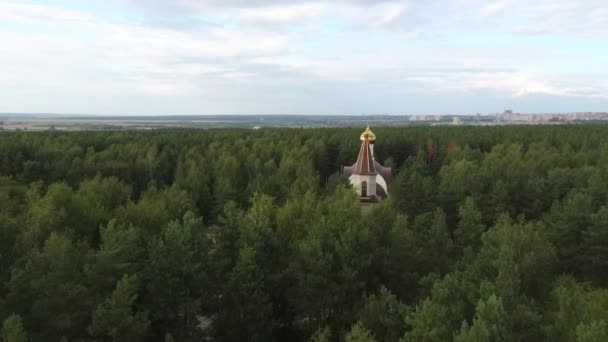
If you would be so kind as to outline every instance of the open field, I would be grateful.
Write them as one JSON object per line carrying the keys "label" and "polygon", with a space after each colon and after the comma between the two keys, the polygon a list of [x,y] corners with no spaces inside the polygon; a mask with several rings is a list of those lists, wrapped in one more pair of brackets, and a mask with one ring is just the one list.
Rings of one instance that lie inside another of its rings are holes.
{"label": "open field", "polygon": [[[202,129],[219,128],[251,128],[274,127],[337,127],[360,126],[369,123],[375,125],[391,126],[412,124],[407,116],[315,116],[293,115],[222,115],[200,116],[87,116],[33,115],[18,115],[0,115],[0,128],[11,131],[18,130],[30,130],[34,131],[57,130],[120,130],[125,129],[134,130],[140,130],[170,128],[198,128]],[[452,117],[445,117],[445,121],[447,124]]]}
{"label": "open field", "polygon": [[87,115],[39,114],[0,114],[0,130],[11,131],[25,130],[34,131],[58,130],[65,131],[94,130],[141,130],[175,128],[191,128],[200,129],[223,128],[247,128],[252,129],[268,127],[312,128],[319,127],[359,127],[369,124],[373,126],[408,126],[431,125],[480,125],[543,124],[547,125],[604,122],[608,119],[608,113],[527,114],[502,113],[504,114],[478,115],[330,115],[325,116],[313,115],[177,115],[155,116],[109,116]]}

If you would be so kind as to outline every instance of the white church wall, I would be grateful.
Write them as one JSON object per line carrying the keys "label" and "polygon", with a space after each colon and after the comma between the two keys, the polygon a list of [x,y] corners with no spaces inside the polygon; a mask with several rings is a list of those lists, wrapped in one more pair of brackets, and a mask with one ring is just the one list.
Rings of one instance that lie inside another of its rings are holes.
{"label": "white church wall", "polygon": [[376,188],[377,184],[376,180],[377,176],[373,175],[351,175],[349,178],[349,182],[359,196],[362,196],[362,186],[363,182],[367,182],[367,192],[368,196],[375,195],[376,193]]}
{"label": "white church wall", "polygon": [[376,181],[377,185],[378,185],[383,189],[386,194],[387,196],[388,194],[388,188],[387,184],[385,180],[382,176],[383,175],[378,174],[376,177]]}

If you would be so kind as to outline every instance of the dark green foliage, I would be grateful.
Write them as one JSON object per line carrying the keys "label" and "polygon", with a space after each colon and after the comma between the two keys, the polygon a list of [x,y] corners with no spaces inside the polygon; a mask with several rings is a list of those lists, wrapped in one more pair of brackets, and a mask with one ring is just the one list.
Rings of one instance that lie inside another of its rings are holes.
{"label": "dark green foliage", "polygon": [[331,334],[330,330],[326,327],[324,328],[319,328],[311,337],[308,341],[311,342],[330,342],[331,340]]}
{"label": "dark green foliage", "polygon": [[150,239],[147,248],[147,256],[141,275],[145,289],[142,300],[150,315],[153,329],[158,329],[158,336],[162,336],[163,331],[170,331],[174,338],[182,340],[194,332],[198,322],[197,316],[202,314],[202,308],[210,302],[209,293],[208,265],[209,239],[207,230],[202,223],[201,219],[195,217],[191,212],[187,212],[181,221],[174,221],[166,225],[156,237]]}
{"label": "dark green foliage", "polygon": [[221,301],[221,310],[218,315],[216,325],[217,335],[221,340],[230,341],[267,341],[272,340],[273,323],[272,316],[272,306],[264,284],[265,280],[265,275],[262,268],[257,265],[255,250],[250,247],[243,247],[236,265],[229,275],[228,282],[223,290],[225,292]]}
{"label": "dark green foliage", "polygon": [[480,300],[477,306],[474,321],[469,325],[465,320],[459,333],[454,338],[454,342],[459,342],[510,341],[508,331],[506,324],[507,320],[507,315],[499,298],[492,294],[486,301]]}
{"label": "dark green foliage", "polygon": [[368,327],[375,337],[377,341],[397,341],[403,335],[405,327],[403,323],[407,314],[407,309],[406,305],[399,301],[396,296],[384,287],[381,287],[380,292],[376,295],[371,295],[366,298],[365,305],[359,314],[360,321],[363,326]]}
{"label": "dark green foliage", "polygon": [[589,324],[581,323],[576,327],[577,342],[600,342],[608,340],[608,325],[604,319],[600,321],[594,321]]}
{"label": "dark green foliage", "polygon": [[558,249],[558,254],[560,258],[560,262],[564,270],[571,273],[577,273],[581,271],[578,264],[583,253],[583,234],[589,227],[594,211],[592,197],[582,192],[574,191],[568,194],[561,202],[555,202],[545,219],[547,225],[549,237]]}
{"label": "dark green foliage", "polygon": [[581,283],[570,277],[561,277],[554,283],[554,287],[551,293],[551,300],[546,310],[545,317],[547,324],[545,328],[547,337],[554,341],[576,341],[577,339],[586,338],[593,340],[594,336],[605,336],[605,321],[608,310],[608,290],[595,288],[585,283]]}
{"label": "dark green foliage", "polygon": [[608,285],[608,206],[603,206],[598,212],[591,217],[591,223],[583,233],[583,250],[581,260],[584,264],[583,270],[590,276],[590,278],[597,281],[604,286]]}
{"label": "dark green foliage", "polygon": [[468,196],[459,208],[459,221],[456,229],[454,233],[455,237],[455,242],[459,249],[462,250],[469,248],[476,250],[479,246],[481,241],[481,237],[486,228],[482,222],[482,214],[477,209],[473,199]]}
{"label": "dark green foliage", "polygon": [[345,342],[375,342],[376,340],[371,332],[367,329],[366,329],[362,323],[358,322],[353,326],[345,338]]}
{"label": "dark green foliage", "polygon": [[401,341],[407,342],[424,341],[443,341],[451,339],[452,329],[446,322],[449,319],[447,309],[438,304],[434,303],[429,299],[425,299],[421,303],[417,305],[413,314],[407,318],[406,322],[409,328],[409,329]]}
{"label": "dark green foliage", "polygon": [[114,341],[142,341],[150,324],[147,312],[135,312],[133,311],[138,295],[138,283],[135,276],[125,276],[117,282],[116,289],[112,292],[111,297],[106,299],[103,303],[99,304],[93,313],[92,324],[89,330],[92,335],[102,337],[110,338]]}
{"label": "dark green foliage", "polygon": [[58,339],[62,336],[71,337],[83,337],[94,303],[94,299],[89,292],[83,268],[86,261],[90,257],[91,250],[83,244],[74,242],[66,235],[52,233],[40,250],[33,250],[22,267],[16,267],[8,284],[7,302],[18,312],[27,313],[25,321],[27,326],[31,326],[30,332],[33,338],[43,336],[49,338]]}
{"label": "dark green foliage", "polygon": [[86,275],[96,295],[107,292],[112,290],[118,281],[125,275],[135,274],[141,271],[144,265],[145,255],[144,237],[139,229],[125,224],[120,224],[115,220],[111,220],[107,226],[100,227],[101,243],[99,249],[90,260],[90,261],[85,267]]}
{"label": "dark green foliage", "polygon": [[437,210],[416,216],[413,222],[412,226],[414,246],[411,247],[415,250],[415,258],[418,264],[417,268],[423,275],[432,272],[446,272],[451,262],[451,254],[453,251],[453,243],[446,219],[446,213],[440,208],[435,209]]}
{"label": "dark green foliage", "polygon": [[2,325],[2,342],[27,342],[27,334],[24,329],[21,317],[13,313],[12,315],[5,319]]}
{"label": "dark green foliage", "polygon": [[354,163],[359,149],[359,129],[168,130],[144,132],[21,132],[0,134],[0,316],[3,341],[322,341],[607,341],[608,330],[608,125],[537,127],[439,127],[377,128],[376,159],[393,168],[388,200],[363,213],[359,202],[339,168]]}

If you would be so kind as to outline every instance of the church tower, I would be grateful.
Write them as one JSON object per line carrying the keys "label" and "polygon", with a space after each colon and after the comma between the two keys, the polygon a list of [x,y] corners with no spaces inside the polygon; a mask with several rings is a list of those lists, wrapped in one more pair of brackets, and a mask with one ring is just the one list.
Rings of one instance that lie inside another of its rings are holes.
{"label": "church tower", "polygon": [[362,143],[360,149],[357,161],[355,164],[351,177],[352,177],[351,183],[362,200],[371,200],[376,194],[376,178],[377,172],[375,168],[372,152],[372,149],[369,138],[369,134],[364,132],[364,138]]}
{"label": "church tower", "polygon": [[349,167],[343,167],[343,174],[349,177],[349,181],[351,185],[355,190],[363,203],[376,203],[387,197],[388,193],[388,184],[392,178],[391,169],[384,167],[377,162],[374,157],[374,145],[377,138],[368,125],[366,130],[360,135],[361,145],[356,163]]}

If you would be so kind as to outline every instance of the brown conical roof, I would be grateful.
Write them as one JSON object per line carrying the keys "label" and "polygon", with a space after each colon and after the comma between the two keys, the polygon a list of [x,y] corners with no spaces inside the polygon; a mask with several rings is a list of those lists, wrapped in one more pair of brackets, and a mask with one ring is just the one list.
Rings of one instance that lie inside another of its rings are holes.
{"label": "brown conical roof", "polygon": [[377,174],[370,146],[369,135],[366,133],[364,133],[364,137],[357,160],[353,168],[353,174],[358,175],[373,175]]}

